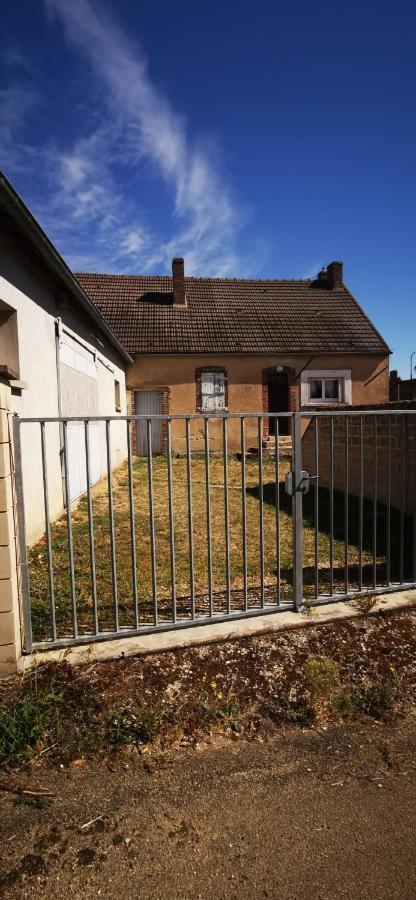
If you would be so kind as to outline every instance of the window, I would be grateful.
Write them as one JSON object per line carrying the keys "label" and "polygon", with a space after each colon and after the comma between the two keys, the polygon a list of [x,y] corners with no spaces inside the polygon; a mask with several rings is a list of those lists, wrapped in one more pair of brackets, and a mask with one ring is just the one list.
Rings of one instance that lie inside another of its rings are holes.
{"label": "window", "polygon": [[115,380],[115,408],[117,412],[121,412],[121,405],[120,386],[120,382],[117,380]]}
{"label": "window", "polygon": [[218,411],[225,410],[226,406],[225,393],[225,376],[224,372],[201,372],[201,407],[202,411]]}
{"label": "window", "polygon": [[311,406],[345,404],[352,404],[352,379],[351,370],[346,369],[318,370],[306,369],[301,374],[301,406]]}
{"label": "window", "polygon": [[309,378],[309,401],[328,402],[342,402],[343,398],[343,378]]}

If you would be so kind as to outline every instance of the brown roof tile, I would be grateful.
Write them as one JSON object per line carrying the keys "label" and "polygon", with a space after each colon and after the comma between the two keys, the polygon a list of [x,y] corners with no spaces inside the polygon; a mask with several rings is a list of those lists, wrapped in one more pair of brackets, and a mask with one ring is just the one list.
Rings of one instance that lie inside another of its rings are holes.
{"label": "brown roof tile", "polygon": [[325,283],[309,280],[252,280],[186,277],[187,308],[173,307],[172,279],[168,276],[138,276],[77,273],[77,278],[84,290],[97,306],[128,353],[236,353],[240,352],[275,353],[388,353],[390,349],[344,285],[332,289]]}

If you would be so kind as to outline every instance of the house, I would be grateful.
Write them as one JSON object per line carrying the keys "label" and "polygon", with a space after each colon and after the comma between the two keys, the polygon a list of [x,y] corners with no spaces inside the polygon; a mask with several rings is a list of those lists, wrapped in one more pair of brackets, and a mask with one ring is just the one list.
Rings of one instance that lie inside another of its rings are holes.
{"label": "house", "polygon": [[[313,280],[258,280],[192,277],[185,277],[184,259],[173,259],[171,277],[77,273],[77,279],[135,362],[127,367],[127,386],[130,392],[131,410],[138,414],[252,413],[283,412],[329,405],[370,404],[388,401],[390,349],[343,282],[342,262],[333,262]],[[185,448],[185,428],[183,422],[174,421],[172,427],[173,448],[179,451]],[[238,449],[240,440],[239,422],[229,421],[229,449]],[[193,448],[203,448],[203,428],[200,420],[192,423]],[[221,420],[211,423],[212,446],[221,446]],[[247,420],[247,440],[256,444],[258,423],[252,418]],[[165,438],[162,423],[154,435],[153,450],[162,451]],[[137,452],[143,453],[146,447],[144,423],[137,428]],[[288,421],[280,419],[280,435],[287,431]],[[265,419],[263,435],[267,439],[268,423]]]}
{"label": "house", "polygon": [[[0,173],[0,380],[11,388],[11,410],[23,417],[94,416],[126,414],[125,368],[132,360],[97,308],[74,277],[62,258],[4,175]],[[28,542],[32,542],[45,530],[40,429],[39,423],[21,425],[21,443]],[[62,469],[63,441],[62,427],[54,423],[45,425],[46,457],[51,520],[60,515],[64,505],[65,488]],[[70,500],[74,500],[86,490],[85,437],[83,423],[71,423],[67,429],[67,443]],[[96,481],[107,469],[107,453],[105,429],[101,422],[90,426],[91,480]],[[126,421],[111,423],[111,462],[115,467],[126,457]]]}

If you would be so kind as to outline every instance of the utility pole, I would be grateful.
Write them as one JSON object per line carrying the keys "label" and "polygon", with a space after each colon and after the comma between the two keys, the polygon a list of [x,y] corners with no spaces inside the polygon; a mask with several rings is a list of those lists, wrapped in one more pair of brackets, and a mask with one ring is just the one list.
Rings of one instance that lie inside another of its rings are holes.
{"label": "utility pole", "polygon": [[410,399],[413,400],[413,358],[416,354],[416,350],[414,351],[413,351],[410,357]]}

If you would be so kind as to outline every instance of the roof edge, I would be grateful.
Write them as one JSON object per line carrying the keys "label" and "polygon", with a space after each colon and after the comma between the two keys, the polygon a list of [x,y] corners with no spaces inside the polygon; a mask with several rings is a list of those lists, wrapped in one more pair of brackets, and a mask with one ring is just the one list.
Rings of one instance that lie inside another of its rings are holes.
{"label": "roof edge", "polygon": [[88,296],[64,260],[5,175],[0,169],[0,190],[9,202],[8,210],[17,225],[29,238],[40,254],[68,289],[75,297],[81,307],[96,323],[125,362],[132,363],[133,359],[120,342],[96,306]]}
{"label": "roof edge", "polygon": [[380,339],[384,345],[389,355],[390,355],[394,352],[387,343],[379,331],[361,305],[343,281],[343,286],[350,297],[374,331]]}

